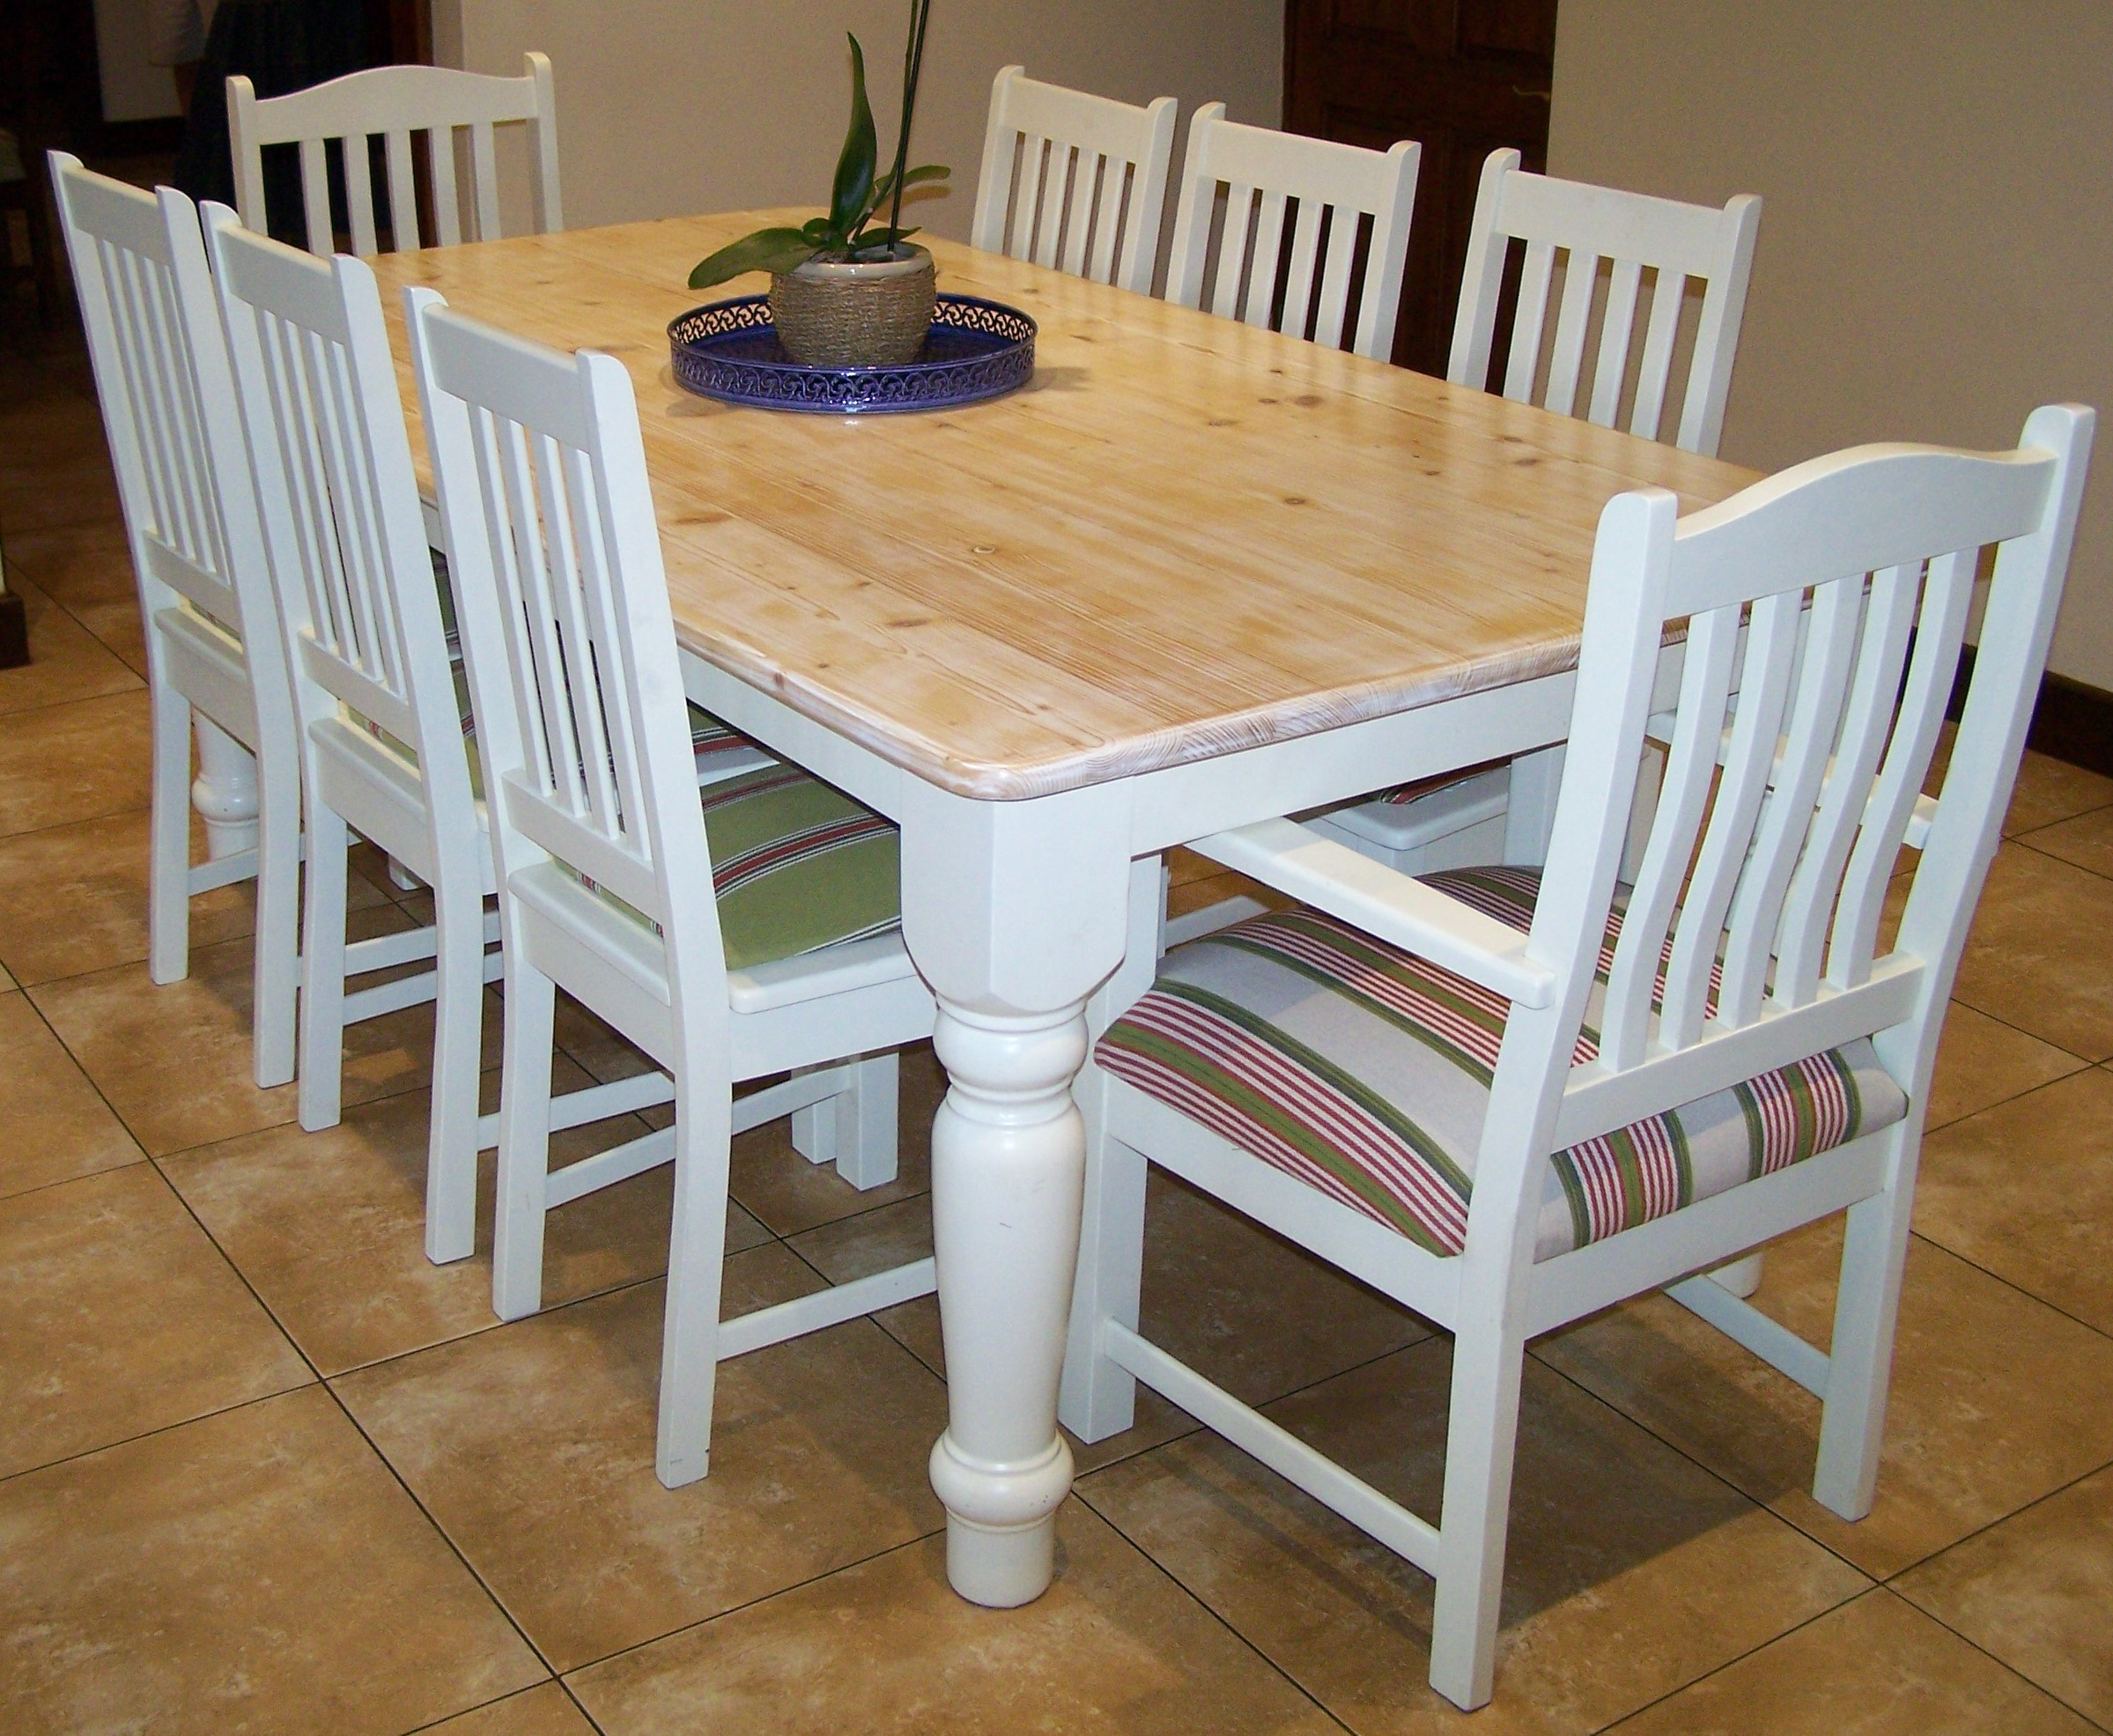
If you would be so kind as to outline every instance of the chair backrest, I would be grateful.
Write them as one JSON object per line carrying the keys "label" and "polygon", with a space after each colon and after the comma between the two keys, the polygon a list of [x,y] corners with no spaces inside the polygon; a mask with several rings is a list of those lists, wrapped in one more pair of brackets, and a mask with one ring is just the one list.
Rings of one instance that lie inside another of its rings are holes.
{"label": "chair backrest", "polygon": [[426,134],[425,162],[432,188],[431,216],[436,245],[452,246],[464,240],[454,133],[466,128],[474,240],[499,239],[500,224],[494,127],[526,122],[531,160],[534,219],[537,233],[562,229],[553,78],[549,58],[530,51],[521,77],[506,78],[423,65],[394,65],[362,70],[282,96],[260,100],[249,78],[237,75],[225,81],[230,133],[241,221],[258,233],[268,230],[262,151],[268,144],[298,144],[307,248],[321,256],[334,250],[327,144],[336,141],[353,253],[368,257],[379,251],[368,140],[382,137],[394,247],[400,249],[419,246],[412,134]]}
{"label": "chair backrest", "polygon": [[[1616,497],[1600,519],[1563,785],[1528,950],[1565,985],[1551,1009],[1516,1012],[1507,1028],[1485,1145],[1555,1150],[1863,1036],[1917,1106],[1926,1089],[1946,998],[2017,770],[2060,598],[2094,427],[2091,410],[2053,405],[2033,414],[2017,452],[1979,454],[1921,447],[1868,446],[1808,462],[1681,521],[1673,495],[1656,489]],[[1663,789],[1611,957],[1601,957],[1664,627],[1684,617],[1688,628]],[[1963,716],[1894,948],[1877,955],[1881,911],[1950,698],[1977,567],[1994,547],[1992,588]],[[1571,1064],[1596,969],[1607,982],[1593,1056]]]}
{"label": "chair backrest", "polygon": [[[1209,312],[1341,348],[1349,315],[1348,295],[1360,255],[1364,268],[1350,348],[1362,356],[1385,360],[1392,354],[1421,150],[1417,143],[1398,142],[1385,152],[1227,122],[1223,102],[1199,108],[1192,119],[1167,282],[1168,299],[1203,308],[1209,268]],[[1214,222],[1221,184],[1229,188],[1222,226]],[[1220,234],[1211,268],[1213,228]]]}
{"label": "chair backrest", "polygon": [[341,702],[416,753],[433,812],[467,815],[471,798],[438,594],[376,280],[366,262],[343,255],[325,261],[248,231],[225,205],[207,204],[204,214],[240,406],[245,421],[298,704],[305,718],[336,714]]}
{"label": "chair backrest", "polygon": [[407,317],[471,684],[500,883],[552,857],[661,927],[674,995],[695,986],[705,1016],[726,1017],[725,967],[671,613],[632,385],[619,361],[588,351],[567,357],[453,313],[433,291],[406,292]]}
{"label": "chair backrest", "polygon": [[[1515,149],[1499,149],[1486,159],[1480,182],[1447,374],[1453,384],[1487,386],[1506,263],[1516,240],[1525,253],[1502,395],[1518,402],[1538,402],[1558,413],[1577,415],[1579,389],[1590,382],[1585,417],[1600,426],[1620,426],[1625,400],[1628,432],[1658,440],[1690,281],[1700,280],[1703,295],[1673,442],[1685,450],[1716,454],[1746,299],[1762,201],[1755,196],[1738,195],[1719,209],[1526,173]],[[1563,255],[1563,291],[1551,334],[1547,315],[1557,254]],[[1633,349],[1640,301],[1646,307],[1641,357]],[[1643,273],[1652,274],[1648,300],[1644,300]],[[1598,342],[1585,367],[1597,314]]]}
{"label": "chair backrest", "polygon": [[1028,78],[1019,64],[1001,68],[994,82],[971,237],[972,245],[1147,294],[1152,286],[1178,104],[1164,96],[1142,107]]}
{"label": "chair backrest", "polygon": [[196,208],[185,194],[163,187],[154,196],[88,171],[73,156],[53,151],[54,181],[144,609],[150,619],[179,599],[243,639],[253,680],[279,662],[277,625],[242,431],[234,404],[227,355]]}

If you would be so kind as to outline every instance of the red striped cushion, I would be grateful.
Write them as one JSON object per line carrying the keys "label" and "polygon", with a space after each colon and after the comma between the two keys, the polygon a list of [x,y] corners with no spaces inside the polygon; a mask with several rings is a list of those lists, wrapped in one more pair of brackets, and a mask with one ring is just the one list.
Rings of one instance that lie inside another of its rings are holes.
{"label": "red striped cushion", "polygon": [[[1188,1115],[1235,1145],[1440,1254],[1462,1248],[1480,1133],[1510,1005],[1502,997],[1315,911],[1297,908],[1245,921],[1170,953],[1156,986],[1100,1039],[1095,1058],[1105,1070]],[[1540,1210],[1536,1257],[1544,1259],[1631,1227],[1873,1132],[1903,1116],[1907,1101],[1864,1038],[1564,1150],[1551,1160]],[[1522,932],[1529,927],[1540,877],[1533,870],[1494,868],[1433,875],[1430,883]],[[1580,1063],[1597,1054],[1597,1008],[1622,919],[1611,915],[1594,994],[1573,1057]]]}

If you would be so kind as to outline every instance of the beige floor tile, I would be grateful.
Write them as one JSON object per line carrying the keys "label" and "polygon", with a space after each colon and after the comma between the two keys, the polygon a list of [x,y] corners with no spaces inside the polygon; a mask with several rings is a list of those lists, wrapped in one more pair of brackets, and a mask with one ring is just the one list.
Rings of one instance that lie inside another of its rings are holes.
{"label": "beige floor tile", "polygon": [[[653,1467],[664,1286],[656,1282],[620,1291],[344,1377],[334,1384],[364,1429],[547,1658],[565,1671],[930,1533],[942,1522],[925,1472],[929,1446],[944,1426],[944,1390],[926,1368],[866,1322],[854,1322],[722,1364],[718,1376],[712,1475],[677,1491],[661,1487]],[[784,1248],[771,1244],[729,1259],[724,1311],[735,1314],[816,1288],[818,1281]]]}
{"label": "beige floor tile", "polygon": [[[1867,1578],[1545,1366],[1527,1364],[1495,1702],[1474,1723],[1491,1731],[1586,1732],[1636,1709],[1866,1588]],[[1200,1433],[1084,1480],[1080,1495],[1360,1736],[1457,1730],[1460,1715],[1428,1688],[1432,1580],[1215,1436]],[[1439,1510],[1451,1364],[1449,1341],[1427,1341],[1267,1407],[1269,1416],[1415,1511]]]}
{"label": "beige floor tile", "polygon": [[936,1539],[896,1551],[602,1664],[568,1681],[608,1736],[669,1736],[707,1729],[824,1736],[853,1732],[925,1736],[1032,1731],[1149,1736],[1190,1732],[1237,1736],[1331,1731],[1339,1727],[1091,1513],[1073,1501],[1059,1513],[1059,1577],[1041,1599],[1015,1611],[979,1609],[956,1596],[945,1584],[943,1543]]}
{"label": "beige floor tile", "polygon": [[144,685],[140,677],[25,577],[11,574],[9,588],[22,598],[28,624],[30,662],[0,671],[0,715],[33,707],[136,690]]}
{"label": "beige floor tile", "polygon": [[70,527],[20,532],[10,525],[8,558],[115,655],[143,676],[146,671],[144,628],[128,544],[122,523],[114,520]]}
{"label": "beige floor tile", "polygon": [[18,987],[17,981],[8,971],[4,964],[0,964],[0,994]]}
{"label": "beige floor tile", "polygon": [[138,1162],[144,1156],[23,994],[0,991],[0,1197]]}
{"label": "beige floor tile", "polygon": [[2113,882],[2011,842],[2001,847],[1990,872],[1954,987],[1954,998],[2069,1052],[2098,1061],[2113,1056]]}
{"label": "beige floor tile", "polygon": [[2087,1064],[2080,1059],[1954,1001],[1947,1010],[1925,1117],[1925,1129],[1940,1127],[2075,1072]]}
{"label": "beige floor tile", "polygon": [[1167,896],[1166,913],[1169,918],[1180,917],[1237,898],[1252,898],[1270,909],[1283,908],[1291,901],[1271,888],[1230,870],[1216,870],[1171,883]]}
{"label": "beige floor tile", "polygon": [[121,508],[94,406],[84,412],[77,403],[63,401],[27,412],[0,413],[0,451],[11,454],[11,462],[0,469],[0,521],[26,531],[117,518]]}
{"label": "beige floor tile", "polygon": [[420,1736],[596,1736],[594,1727],[561,1686],[552,1681],[430,1726]]}
{"label": "beige floor tile", "polygon": [[47,705],[11,716],[0,735],[0,837],[144,807],[151,791],[149,707],[144,691]]}
{"label": "beige floor tile", "polygon": [[2015,836],[2091,810],[2113,806],[2113,779],[2029,750],[2024,755],[2004,830],[2006,836]]}
{"label": "beige floor tile", "polygon": [[[304,1353],[328,1375],[494,1326],[490,1257],[495,1154],[484,1153],[480,1175],[477,1252],[471,1259],[435,1267],[424,1255],[424,1205],[429,1095],[420,1090],[349,1109],[339,1127],[307,1134],[292,1123],[164,1160],[164,1172]],[[568,1204],[551,1215],[546,1232],[544,1304],[549,1307],[662,1274],[666,1267],[673,1170],[664,1167]],[[633,1117],[559,1134],[552,1148],[558,1162],[588,1155],[644,1130]],[[744,1248],[769,1238],[737,1206],[730,1214],[729,1247]],[[496,1100],[499,1074],[484,1078],[487,1108]]]}
{"label": "beige floor tile", "polygon": [[1971,1645],[1881,1589],[1794,1632],[1619,1725],[1609,1736],[2089,1736],[2091,1726]]}
{"label": "beige floor tile", "polygon": [[2019,840],[2028,847],[2105,876],[2113,877],[2113,807],[2107,807],[2023,834]]}
{"label": "beige floor tile", "polygon": [[[252,1082],[252,952],[248,939],[193,950],[190,976],[176,984],[153,986],[143,963],[49,983],[28,991],[92,1079],[150,1155],[160,1156],[285,1123],[296,1113],[294,1084],[258,1091]],[[352,1104],[425,1087],[430,1079],[432,1037],[431,1003],[402,1009],[349,1028],[345,1036],[344,1100]],[[351,926],[356,934],[403,927],[407,920],[390,905],[357,912]],[[499,1000],[488,994],[484,1032],[484,1062],[499,1060]]]}
{"label": "beige floor tile", "polygon": [[1916,1208],[1917,1230],[1926,1237],[2099,1329],[2113,1333],[2113,1073],[2095,1067],[1946,1127],[1925,1139]]}
{"label": "beige floor tile", "polygon": [[[1628,1304],[1537,1342],[1537,1354],[1875,1577],[1888,1577],[2113,1459],[2113,1342],[1918,1237],[1911,1245],[1902,1296],[1884,1452],[1873,1513],[1858,1523],[1843,1522],[1810,1496],[1821,1415],[1817,1400],[1662,1296]],[[1829,1334],[1841,1240],[1838,1219],[1771,1245],[1757,1304],[1811,1341],[1824,1345]]]}
{"label": "beige floor tile", "polygon": [[[25,983],[37,983],[144,960],[148,955],[149,819],[144,809],[0,838],[0,954]],[[203,893],[189,901],[189,941],[195,949],[250,934],[255,926],[255,883],[242,882]],[[349,882],[348,900],[356,910],[389,902],[363,878]],[[191,860],[207,860],[203,823],[193,816]]]}
{"label": "beige floor tile", "polygon": [[930,1128],[944,1089],[943,1075],[928,1044],[919,1044],[902,1053],[898,1105],[898,1168],[896,1180],[863,1192],[842,1179],[832,1165],[811,1165],[792,1148],[789,1119],[779,1119],[737,1137],[733,1143],[729,1186],[733,1197],[779,1236],[791,1236],[820,1224],[927,1193],[930,1185]]}
{"label": "beige floor tile", "polygon": [[309,1382],[311,1372],[152,1167],[137,1164],[14,1197],[0,1213],[0,1360],[8,1395],[0,1407],[0,1477]]}
{"label": "beige floor tile", "polygon": [[233,1732],[329,1732],[330,1736],[393,1736],[536,1682],[546,1672],[323,1389],[313,1386],[0,1484],[0,1633],[14,1637],[0,1654],[0,1725],[18,1736],[225,1735]]}
{"label": "beige floor tile", "polygon": [[1926,1562],[1894,1583],[1898,1592],[2035,1683],[2103,1725],[2113,1726],[2113,1469],[2080,1481]]}

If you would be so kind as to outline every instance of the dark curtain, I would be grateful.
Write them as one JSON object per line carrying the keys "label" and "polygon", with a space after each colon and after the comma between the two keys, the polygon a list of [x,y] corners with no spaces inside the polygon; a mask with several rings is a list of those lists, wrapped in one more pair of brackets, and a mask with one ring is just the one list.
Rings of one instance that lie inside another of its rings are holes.
{"label": "dark curtain", "polygon": [[[209,31],[174,176],[174,185],[195,198],[235,204],[235,187],[224,87],[226,78],[239,73],[251,78],[261,98],[285,94],[370,65],[368,9],[364,0],[220,0]],[[271,233],[295,245],[306,245],[297,148],[285,144],[263,151],[267,204]],[[331,174],[334,226],[346,227],[341,174],[332,151]]]}

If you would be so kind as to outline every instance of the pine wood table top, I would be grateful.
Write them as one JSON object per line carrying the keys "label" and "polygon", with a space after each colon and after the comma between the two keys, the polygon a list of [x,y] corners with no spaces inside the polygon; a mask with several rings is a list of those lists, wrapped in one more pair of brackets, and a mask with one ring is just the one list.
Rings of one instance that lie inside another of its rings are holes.
{"label": "pine wood table top", "polygon": [[1035,380],[1015,396],[957,410],[852,418],[722,406],[674,385],[664,328],[698,301],[759,287],[749,279],[703,296],[684,287],[694,261],[749,228],[803,213],[760,212],[668,220],[394,255],[374,259],[414,418],[397,285],[429,284],[460,311],[562,349],[596,347],[624,360],[637,389],[678,637],[684,647],[934,784],[977,799],[1020,799],[1133,775],[1562,671],[1574,666],[1596,519],[1609,497],[1640,484],[1669,487],[1690,511],[1753,481],[1747,470],[1303,342],[942,241],[934,243],[942,288],[1015,304],[1039,322]]}

